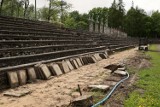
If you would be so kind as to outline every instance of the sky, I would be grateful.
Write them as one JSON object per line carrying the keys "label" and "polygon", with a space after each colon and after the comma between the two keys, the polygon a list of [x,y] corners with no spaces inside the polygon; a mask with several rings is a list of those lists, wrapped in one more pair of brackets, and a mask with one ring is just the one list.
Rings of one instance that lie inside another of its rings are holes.
{"label": "sky", "polygon": [[[88,11],[95,7],[110,7],[113,1],[114,0],[63,0],[65,1],[71,4],[72,4],[72,6],[71,11],[76,10],[77,10],[81,13],[85,13],[90,12]],[[147,12],[151,12],[153,10],[160,10],[160,0],[133,0],[134,4],[134,6],[138,6],[138,7],[143,9]],[[37,0],[37,7],[39,8],[44,6],[48,6],[48,2],[47,1],[49,0]],[[132,4],[132,0],[123,0],[123,1],[125,5],[125,9],[128,10],[131,6]],[[30,3],[34,4],[34,0],[30,0]]]}

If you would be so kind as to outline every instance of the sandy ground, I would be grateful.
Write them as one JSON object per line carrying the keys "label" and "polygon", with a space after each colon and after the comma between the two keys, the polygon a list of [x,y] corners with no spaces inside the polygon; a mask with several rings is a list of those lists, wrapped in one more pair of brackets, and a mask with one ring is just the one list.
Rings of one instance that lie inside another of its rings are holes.
{"label": "sandy ground", "polygon": [[133,57],[136,53],[136,49],[133,49],[121,52],[120,52],[110,56],[110,58],[106,59],[91,65],[84,66],[76,70],[74,70],[64,75],[58,76],[60,77],[55,77],[50,80],[46,81],[37,81],[39,82],[33,84],[29,84],[19,87],[13,90],[20,90],[27,89],[31,90],[32,93],[25,96],[18,98],[2,96],[5,91],[2,93],[0,93],[0,107],[65,107],[75,98],[79,96],[79,94],[80,93],[76,92],[77,86],[79,84],[83,90],[87,85],[94,84],[98,84],[108,77],[109,77],[109,75],[103,67],[113,63],[117,63],[129,57]]}

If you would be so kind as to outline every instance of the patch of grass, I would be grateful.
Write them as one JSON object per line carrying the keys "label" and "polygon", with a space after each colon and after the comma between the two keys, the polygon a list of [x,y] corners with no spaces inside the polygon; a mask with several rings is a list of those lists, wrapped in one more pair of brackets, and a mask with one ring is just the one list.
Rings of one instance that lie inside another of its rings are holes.
{"label": "patch of grass", "polygon": [[[149,52],[151,51],[145,53],[145,54],[150,56],[151,58],[152,67],[145,69],[139,71],[138,73],[139,79],[136,83],[135,85],[139,88],[144,90],[144,92],[143,94],[138,92],[139,91],[134,91],[130,94],[128,99],[126,99],[124,106],[127,107],[160,107],[160,53],[158,52]],[[151,44],[150,49],[155,50],[157,50],[157,45],[152,45]]]}
{"label": "patch of grass", "polygon": [[[104,92],[100,91],[95,91],[90,93],[92,94],[90,95],[93,95],[94,103],[95,104],[104,98],[106,94]],[[103,105],[98,106],[101,107],[103,107]]]}

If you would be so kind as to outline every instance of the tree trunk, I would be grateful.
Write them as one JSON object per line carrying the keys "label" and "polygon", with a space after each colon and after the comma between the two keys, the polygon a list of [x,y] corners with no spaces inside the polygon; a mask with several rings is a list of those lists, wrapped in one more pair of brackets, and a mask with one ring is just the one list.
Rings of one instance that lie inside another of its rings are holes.
{"label": "tree trunk", "polygon": [[49,6],[48,17],[48,21],[50,21],[51,8],[51,0],[50,1]]}
{"label": "tree trunk", "polygon": [[37,20],[37,9],[36,11],[37,5],[36,0],[35,1],[35,20]]}
{"label": "tree trunk", "polygon": [[4,0],[1,0],[0,9],[0,16],[2,12],[2,8],[3,6]]}
{"label": "tree trunk", "polygon": [[20,4],[18,2],[17,13],[17,17],[19,17],[20,8]]}
{"label": "tree trunk", "polygon": [[14,12],[14,4],[13,6],[14,2],[13,4],[14,1],[12,0],[11,3],[11,15],[13,18]]}
{"label": "tree trunk", "polygon": [[26,18],[26,15],[29,4],[29,1],[25,1],[25,7],[24,14],[24,18]]}

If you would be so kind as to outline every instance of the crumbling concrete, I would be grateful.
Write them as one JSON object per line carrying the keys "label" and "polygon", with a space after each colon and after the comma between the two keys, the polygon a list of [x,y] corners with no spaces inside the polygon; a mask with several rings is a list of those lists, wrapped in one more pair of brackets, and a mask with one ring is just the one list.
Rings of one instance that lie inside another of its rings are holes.
{"label": "crumbling concrete", "polygon": [[60,68],[58,64],[54,63],[52,63],[48,65],[49,68],[52,74],[53,75],[54,75],[58,76],[63,74],[63,73]]}
{"label": "crumbling concrete", "polygon": [[34,68],[29,68],[27,69],[28,81],[31,82],[35,82],[37,78],[37,76]]}
{"label": "crumbling concrete", "polygon": [[25,85],[27,82],[27,77],[26,70],[21,70],[17,71],[19,83],[19,85]]}
{"label": "crumbling concrete", "polygon": [[93,97],[90,95],[83,95],[85,96],[81,96],[77,98],[72,101],[72,107],[91,107],[93,104]]}
{"label": "crumbling concrete", "polygon": [[7,72],[9,83],[11,88],[15,88],[15,87],[19,86],[19,84],[17,72],[13,71],[9,72]]}

